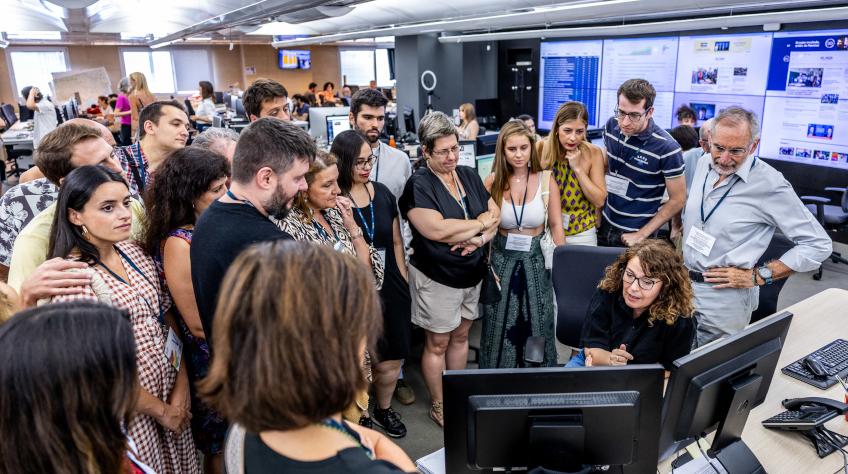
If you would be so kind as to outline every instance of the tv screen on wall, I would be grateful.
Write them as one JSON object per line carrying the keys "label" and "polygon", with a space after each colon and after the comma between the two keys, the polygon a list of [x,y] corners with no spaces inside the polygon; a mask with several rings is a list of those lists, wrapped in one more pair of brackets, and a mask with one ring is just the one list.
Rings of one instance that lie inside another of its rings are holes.
{"label": "tv screen on wall", "polygon": [[310,69],[311,65],[311,52],[308,50],[291,50],[281,49],[278,50],[279,60],[279,65],[280,69]]}

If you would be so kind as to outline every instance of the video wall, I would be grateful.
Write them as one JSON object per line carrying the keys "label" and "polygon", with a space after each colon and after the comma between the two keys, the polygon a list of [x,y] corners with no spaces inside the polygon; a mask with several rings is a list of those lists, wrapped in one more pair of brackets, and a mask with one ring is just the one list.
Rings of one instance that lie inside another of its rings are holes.
{"label": "video wall", "polygon": [[729,105],[738,105],[755,112],[762,121],[762,136],[759,155],[764,157],[813,164],[848,168],[848,30],[816,31],[608,39],[569,41],[549,41],[541,43],[540,96],[537,122],[540,129],[550,130],[557,110],[562,103],[575,99],[586,104],[590,117],[590,128],[602,128],[617,106],[616,91],[621,83],[630,78],[645,78],[658,90],[653,118],[659,127],[670,128],[678,125],[674,112],[682,105],[689,105],[696,113],[698,126]]}

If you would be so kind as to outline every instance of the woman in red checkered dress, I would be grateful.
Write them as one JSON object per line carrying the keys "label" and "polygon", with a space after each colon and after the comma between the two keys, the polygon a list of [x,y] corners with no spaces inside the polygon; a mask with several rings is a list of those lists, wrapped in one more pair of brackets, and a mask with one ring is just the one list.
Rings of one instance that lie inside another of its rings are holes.
{"label": "woman in red checkered dress", "polygon": [[54,297],[52,301],[98,300],[124,310],[128,313],[133,329],[137,348],[139,387],[140,392],[136,414],[127,430],[137,446],[139,457],[158,473],[200,473],[199,466],[192,437],[188,427],[190,418],[188,381],[185,368],[181,362],[182,346],[177,337],[172,318],[162,310],[170,305],[160,286],[154,262],[136,243],[129,240],[131,227],[130,196],[126,183],[120,175],[99,167],[86,166],[75,170],[67,176],[60,191],[51,237],[49,253],[51,258],[58,257],[88,262],[91,266],[83,271],[91,275],[91,283],[73,294]]}

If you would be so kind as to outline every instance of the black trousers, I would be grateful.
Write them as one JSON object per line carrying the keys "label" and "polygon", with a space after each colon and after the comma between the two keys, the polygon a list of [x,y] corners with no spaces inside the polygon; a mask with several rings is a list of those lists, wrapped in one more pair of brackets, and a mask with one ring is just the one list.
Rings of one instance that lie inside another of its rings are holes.
{"label": "black trousers", "polygon": [[[597,240],[598,238],[598,246],[609,247],[626,247],[626,246],[620,237],[625,233],[629,233],[631,231],[626,231],[616,227],[611,224],[601,215],[601,224],[598,229]],[[656,238],[665,240],[670,242],[670,232],[665,229],[658,229],[647,238]]]}
{"label": "black trousers", "polygon": [[120,131],[120,139],[119,146],[128,146],[132,144],[131,137],[131,124],[121,124]]}

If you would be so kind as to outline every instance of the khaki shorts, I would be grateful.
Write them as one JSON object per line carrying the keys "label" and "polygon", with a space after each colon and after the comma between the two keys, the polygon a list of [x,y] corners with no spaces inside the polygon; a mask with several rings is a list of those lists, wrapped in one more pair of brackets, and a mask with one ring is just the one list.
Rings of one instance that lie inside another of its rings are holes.
{"label": "khaki shorts", "polygon": [[434,333],[449,333],[460,325],[462,319],[473,320],[479,318],[478,305],[481,284],[465,289],[448,287],[431,279],[409,264],[409,283],[412,302],[412,323],[424,329]]}

